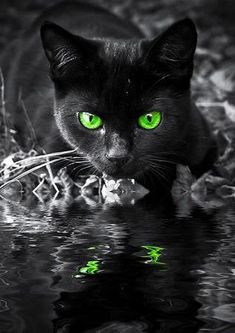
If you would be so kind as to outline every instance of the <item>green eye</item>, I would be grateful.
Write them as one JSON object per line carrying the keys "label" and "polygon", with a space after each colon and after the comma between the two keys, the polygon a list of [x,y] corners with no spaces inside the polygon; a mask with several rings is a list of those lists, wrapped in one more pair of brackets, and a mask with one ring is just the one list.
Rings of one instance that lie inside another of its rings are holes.
{"label": "green eye", "polygon": [[143,128],[146,129],[153,129],[157,127],[160,124],[161,120],[161,113],[157,111],[152,111],[154,112],[149,112],[143,115],[138,118],[138,125]]}
{"label": "green eye", "polygon": [[101,118],[96,115],[89,113],[85,112],[81,112],[80,114],[79,112],[79,118],[80,122],[85,128],[90,129],[96,129],[102,126],[103,122],[102,122]]}

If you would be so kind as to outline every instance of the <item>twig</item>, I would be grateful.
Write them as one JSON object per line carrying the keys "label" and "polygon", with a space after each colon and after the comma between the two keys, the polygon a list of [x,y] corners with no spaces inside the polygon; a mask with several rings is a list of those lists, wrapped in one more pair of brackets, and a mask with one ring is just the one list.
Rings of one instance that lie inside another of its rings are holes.
{"label": "twig", "polygon": [[33,168],[24,172],[13,179],[12,179],[5,183],[0,186],[0,190],[1,189],[7,185],[16,181],[23,177],[28,175],[41,168],[48,165],[49,164],[51,164],[59,161],[62,159],[55,159],[57,160],[50,161],[46,163],[44,163],[38,166],[36,166]]}
{"label": "twig", "polygon": [[0,99],[1,105],[0,105],[2,117],[4,129],[4,135],[5,147],[8,147],[8,129],[6,115],[5,98],[5,90],[4,79],[2,69],[0,66]]}
{"label": "twig", "polygon": [[[14,166],[15,166],[13,170],[10,170],[14,172],[20,169],[24,169],[25,167],[29,167],[36,163],[36,162],[40,162],[41,159],[42,160],[41,162],[47,161],[49,157],[56,157],[74,152],[76,150],[68,150],[70,151],[58,152],[45,155],[41,155],[30,157],[25,158],[25,159],[14,162]],[[4,172],[6,168],[7,167],[2,167],[4,168],[0,169],[0,174]],[[38,159],[39,161],[37,161]]]}
{"label": "twig", "polygon": [[30,132],[30,135],[33,143],[33,147],[36,144],[38,144],[36,134],[32,123],[30,119],[24,102],[22,98],[22,92],[21,90],[19,91],[18,102],[22,108],[24,112],[25,117],[27,121]]}
{"label": "twig", "polygon": [[22,160],[14,162],[16,163],[14,164],[22,164],[22,162],[26,162],[31,160],[43,159],[49,157],[47,158],[53,157],[57,157],[62,155],[66,155],[74,152],[78,149],[77,148],[73,150],[64,151],[60,152],[57,152],[46,154],[30,157],[28,157]]}
{"label": "twig", "polygon": [[50,162],[48,157],[46,153],[45,155],[48,162],[48,165],[47,163],[46,168],[48,172],[52,185],[54,188],[56,192],[56,196],[58,195],[60,191],[59,190],[56,184],[55,183],[54,178],[51,167],[49,163]]}
{"label": "twig", "polygon": [[45,178],[42,178],[42,179],[32,192],[35,194],[36,194],[37,190],[44,184],[45,180]]}

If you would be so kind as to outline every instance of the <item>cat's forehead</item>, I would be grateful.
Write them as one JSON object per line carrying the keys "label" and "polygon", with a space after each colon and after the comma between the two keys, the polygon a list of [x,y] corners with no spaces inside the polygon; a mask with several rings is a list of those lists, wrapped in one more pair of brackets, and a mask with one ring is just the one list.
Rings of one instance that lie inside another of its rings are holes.
{"label": "cat's forehead", "polygon": [[103,57],[105,68],[105,80],[101,79],[100,85],[102,86],[101,99],[103,107],[110,113],[117,113],[121,116],[121,113],[130,113],[139,98],[138,91],[139,86],[138,83],[138,62],[141,57],[141,53],[139,41],[131,40],[113,40],[105,42],[101,56]]}
{"label": "cat's forehead", "polygon": [[101,56],[105,58],[108,61],[116,61],[120,62],[121,61],[125,63],[131,63],[136,62],[137,59],[141,57],[141,52],[140,41],[138,40],[105,40],[103,46],[101,53]]}

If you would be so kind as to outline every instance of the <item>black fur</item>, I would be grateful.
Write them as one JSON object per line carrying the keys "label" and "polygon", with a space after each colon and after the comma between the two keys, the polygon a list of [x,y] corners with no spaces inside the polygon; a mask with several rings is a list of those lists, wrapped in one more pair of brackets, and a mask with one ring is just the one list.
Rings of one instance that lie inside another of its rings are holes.
{"label": "black fur", "polygon": [[[135,26],[93,5],[63,3],[43,14],[21,40],[9,47],[3,56],[3,68],[7,58],[7,52],[16,52],[16,58],[11,66],[5,66],[7,79],[7,102],[15,116],[15,126],[21,139],[25,130],[21,114],[16,112],[16,104],[20,92],[29,116],[35,129],[38,142],[48,152],[71,148],[78,148],[78,154],[85,156],[100,173],[104,172],[116,178],[135,178],[151,190],[162,188],[170,189],[175,176],[176,163],[182,163],[189,166],[194,173],[198,175],[210,168],[216,156],[216,146],[208,125],[191,100],[190,91],[190,81],[193,69],[193,59],[197,38],[195,26],[189,18],[176,23],[154,40],[147,40]],[[138,117],[150,110],[159,110],[162,114],[162,122],[155,130],[145,130],[137,126]],[[96,130],[88,130],[79,123],[76,113],[82,111],[98,114],[103,120],[105,126]],[[118,163],[105,157],[110,152],[115,156],[123,157]],[[43,52],[38,33],[40,25],[42,42],[45,52]],[[50,69],[50,80],[48,76],[48,63],[45,53],[49,61]]]}

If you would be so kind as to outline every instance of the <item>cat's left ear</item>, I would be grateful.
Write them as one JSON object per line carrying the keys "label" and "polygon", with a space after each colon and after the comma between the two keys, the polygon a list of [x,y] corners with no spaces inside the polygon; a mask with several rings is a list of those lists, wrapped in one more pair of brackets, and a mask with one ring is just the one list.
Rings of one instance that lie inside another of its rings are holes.
{"label": "cat's left ear", "polygon": [[197,34],[195,26],[191,19],[187,18],[177,22],[171,26],[164,32],[147,45],[144,45],[145,53],[144,60],[153,66],[157,65],[158,67],[162,67],[167,70],[180,70],[181,74],[189,72],[191,71],[186,71],[188,67],[192,68],[193,57],[195,52],[197,41]]}
{"label": "cat's left ear", "polygon": [[74,35],[69,32],[63,28],[52,22],[46,21],[41,27],[41,38],[44,50],[47,57],[50,63],[51,75],[53,79],[62,79],[69,75],[88,75],[91,68],[97,58],[98,51],[98,47],[97,43],[82,37]]}

